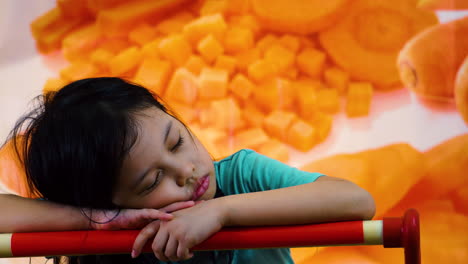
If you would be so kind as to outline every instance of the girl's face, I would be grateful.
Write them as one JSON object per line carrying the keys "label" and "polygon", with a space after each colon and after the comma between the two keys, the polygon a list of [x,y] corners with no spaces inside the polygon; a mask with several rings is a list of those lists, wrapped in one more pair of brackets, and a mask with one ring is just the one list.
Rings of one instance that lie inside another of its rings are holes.
{"label": "girl's face", "polygon": [[113,199],[114,203],[125,208],[160,208],[176,202],[192,200],[208,200],[214,197],[216,190],[216,180],[213,162],[209,154],[196,137],[190,134],[183,124],[171,116],[154,107],[151,107],[142,111],[135,116],[139,127],[139,134],[137,140],[124,161],[116,186]]}

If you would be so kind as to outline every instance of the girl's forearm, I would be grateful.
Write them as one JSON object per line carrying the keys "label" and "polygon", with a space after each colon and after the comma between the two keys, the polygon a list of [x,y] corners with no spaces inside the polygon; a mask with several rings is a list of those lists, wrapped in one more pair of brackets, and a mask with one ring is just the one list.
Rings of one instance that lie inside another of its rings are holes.
{"label": "girl's forearm", "polygon": [[223,209],[225,226],[260,225],[284,225],[313,223],[337,221],[345,221],[370,219],[374,216],[375,206],[373,200],[369,193],[351,182],[335,178],[327,177],[321,177],[315,182],[302,185],[268,191],[242,194],[223,197],[218,199]]}
{"label": "girl's forearm", "polygon": [[50,231],[78,230],[89,229],[89,221],[81,212],[79,208],[59,204],[46,201],[30,199],[8,194],[0,194],[0,208],[2,216],[0,218],[0,233],[23,232]]}

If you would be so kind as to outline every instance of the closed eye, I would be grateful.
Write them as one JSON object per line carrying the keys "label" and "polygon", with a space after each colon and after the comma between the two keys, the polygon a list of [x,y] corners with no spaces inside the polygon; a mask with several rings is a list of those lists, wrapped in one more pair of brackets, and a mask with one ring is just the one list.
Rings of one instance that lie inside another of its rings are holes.
{"label": "closed eye", "polygon": [[163,171],[159,170],[158,171],[156,174],[156,176],[154,182],[146,188],[145,188],[143,192],[145,193],[149,192],[156,187],[159,183],[162,177],[162,172]]}
{"label": "closed eye", "polygon": [[178,147],[179,149],[180,147],[184,142],[184,138],[179,134],[179,138],[175,145],[169,150],[172,152],[173,152],[177,151]]}

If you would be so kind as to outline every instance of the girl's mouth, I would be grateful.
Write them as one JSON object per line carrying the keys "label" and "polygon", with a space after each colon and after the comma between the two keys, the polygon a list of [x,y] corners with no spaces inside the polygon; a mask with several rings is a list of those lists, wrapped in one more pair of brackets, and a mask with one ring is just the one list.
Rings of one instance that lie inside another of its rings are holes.
{"label": "girl's mouth", "polygon": [[192,196],[192,200],[198,200],[207,190],[209,186],[210,182],[209,174],[198,179],[196,187]]}

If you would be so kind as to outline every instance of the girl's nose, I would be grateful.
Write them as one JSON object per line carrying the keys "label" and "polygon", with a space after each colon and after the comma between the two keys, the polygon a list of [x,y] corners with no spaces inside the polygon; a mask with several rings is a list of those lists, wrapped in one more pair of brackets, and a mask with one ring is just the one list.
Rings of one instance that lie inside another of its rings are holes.
{"label": "girl's nose", "polygon": [[188,163],[186,164],[180,164],[180,167],[177,168],[176,173],[176,182],[178,186],[182,187],[186,185],[191,178],[193,178],[193,176],[195,168],[193,164],[192,163]]}

